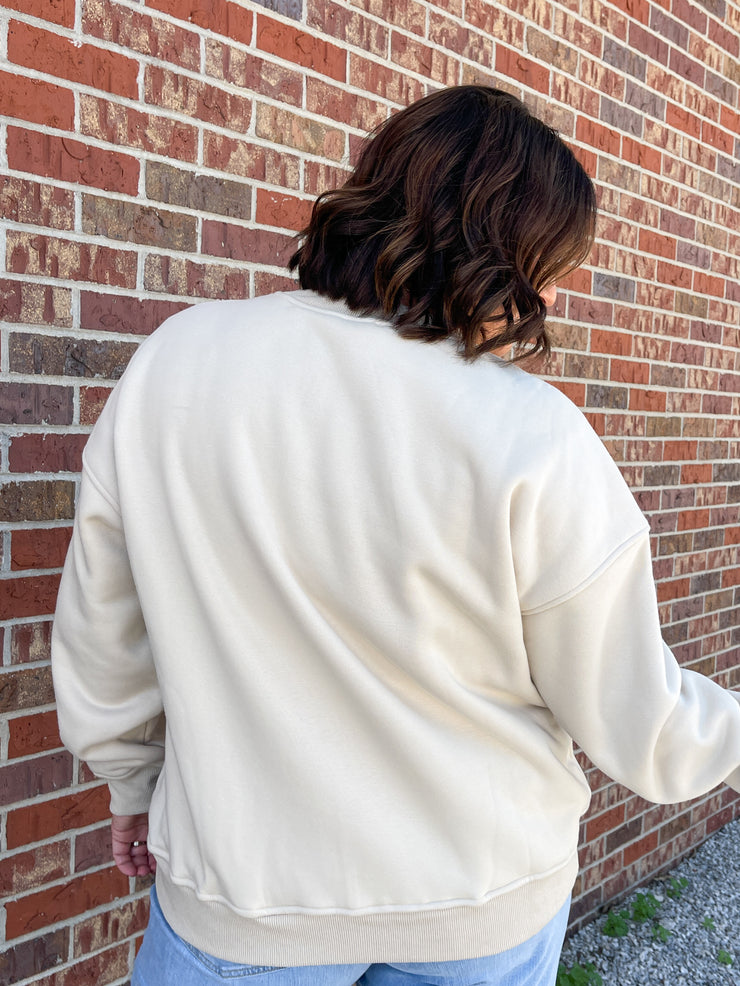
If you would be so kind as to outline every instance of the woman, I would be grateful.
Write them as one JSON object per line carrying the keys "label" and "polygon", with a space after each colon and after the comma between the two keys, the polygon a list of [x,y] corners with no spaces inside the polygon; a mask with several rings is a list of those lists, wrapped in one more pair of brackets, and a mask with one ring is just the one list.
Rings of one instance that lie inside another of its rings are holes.
{"label": "woman", "polygon": [[501,357],[547,350],[545,316],[560,277],[586,260],[594,234],[595,198],[590,180],[560,138],[510,95],[479,85],[434,93],[391,118],[369,141],[348,184],[319,198],[294,259],[303,291],[244,301],[203,304],[177,315],[142,345],[111,398],[88,444],[75,533],[61,588],[54,640],[54,671],[64,741],[111,785],[115,860],[126,875],[157,871],[150,923],[133,975],[136,986],[185,986],[219,981],[380,986],[420,983],[543,986],[554,982],[577,863],[578,824],[590,791],[571,749],[574,738],[602,769],[646,798],[669,802],[699,795],[726,780],[740,791],[740,701],[704,677],[679,668],[660,637],[646,523],[608,455],[579,412],[558,392]]}

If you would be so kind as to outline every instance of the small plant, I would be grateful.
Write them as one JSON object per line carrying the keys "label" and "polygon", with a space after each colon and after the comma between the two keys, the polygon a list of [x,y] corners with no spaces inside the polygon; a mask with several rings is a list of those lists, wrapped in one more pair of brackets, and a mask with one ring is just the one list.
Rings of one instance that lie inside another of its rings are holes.
{"label": "small plant", "polygon": [[658,922],[656,922],[652,929],[652,935],[654,940],[662,944],[667,942],[671,934],[669,930]]}
{"label": "small plant", "polygon": [[603,934],[612,937],[625,937],[629,932],[629,926],[628,921],[630,917],[629,911],[625,909],[619,912],[613,911],[610,912],[602,929]]}
{"label": "small plant", "polygon": [[667,896],[672,899],[676,900],[680,899],[684,891],[689,886],[689,882],[685,877],[678,878],[672,877],[666,889]]}
{"label": "small plant", "polygon": [[702,922],[702,927],[708,930],[715,930],[716,926],[714,921],[710,916],[705,916]]}
{"label": "small plant", "polygon": [[733,959],[731,954],[724,949],[720,949],[717,958],[718,962],[726,966],[730,966],[733,965]]}
{"label": "small plant", "polygon": [[593,963],[589,963],[584,967],[577,963],[569,969],[562,963],[559,965],[556,982],[556,986],[603,986],[603,980],[596,970]]}
{"label": "small plant", "polygon": [[653,918],[659,909],[660,903],[653,894],[641,894],[637,895],[633,904],[631,916],[636,923],[642,923]]}

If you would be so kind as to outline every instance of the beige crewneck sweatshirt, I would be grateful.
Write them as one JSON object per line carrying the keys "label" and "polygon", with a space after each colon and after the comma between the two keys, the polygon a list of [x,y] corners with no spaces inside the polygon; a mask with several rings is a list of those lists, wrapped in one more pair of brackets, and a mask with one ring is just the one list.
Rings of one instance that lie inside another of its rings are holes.
{"label": "beige crewneck sweatshirt", "polygon": [[613,462],[579,411],[548,384],[494,358],[466,364],[451,344],[405,341],[382,319],[364,318],[307,291],[245,301],[204,303],[173,317],[139,348],[88,442],[74,537],[61,585],[53,642],[53,667],[63,740],[110,785],[115,813],[150,811],[150,847],[158,859],[157,887],[163,910],[174,930],[201,949],[233,961],[277,965],[349,962],[446,960],[492,954],[536,933],[559,910],[575,881],[578,824],[590,794],[571,747],[573,738],[602,769],[649,800],[676,801],[698,796],[726,780],[740,791],[740,699],[702,676],[679,668],[660,636],[646,524]]}

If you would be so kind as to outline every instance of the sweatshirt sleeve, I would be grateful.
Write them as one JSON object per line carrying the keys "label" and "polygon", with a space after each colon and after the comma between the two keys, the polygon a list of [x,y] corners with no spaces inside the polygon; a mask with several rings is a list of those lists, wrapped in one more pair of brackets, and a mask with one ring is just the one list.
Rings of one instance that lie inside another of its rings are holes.
{"label": "sweatshirt sleeve", "polygon": [[132,814],[146,811],[164,758],[164,719],[162,703],[146,630],[128,558],[121,517],[114,499],[85,465],[73,535],[60,586],[52,640],[52,668],[62,740],[69,749],[85,761],[96,775],[108,781],[111,793],[111,811],[116,814]]}
{"label": "sweatshirt sleeve", "polygon": [[726,690],[705,676],[680,667],[661,637],[648,534],[634,536],[587,581],[569,594],[523,615],[524,634],[533,682],[561,725],[600,769],[646,799],[660,803],[672,803],[700,796],[724,781],[740,792],[740,694]]}

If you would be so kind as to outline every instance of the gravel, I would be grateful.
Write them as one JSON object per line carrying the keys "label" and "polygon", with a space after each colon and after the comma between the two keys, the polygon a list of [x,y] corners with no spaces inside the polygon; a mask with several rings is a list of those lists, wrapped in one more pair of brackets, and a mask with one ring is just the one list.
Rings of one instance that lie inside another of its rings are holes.
{"label": "gravel", "polygon": [[[569,970],[576,963],[584,967],[591,962],[606,986],[740,986],[740,824],[739,820],[727,825],[712,836],[691,856],[666,875],[635,892],[612,909],[617,912],[631,910],[640,894],[651,894],[660,902],[655,916],[641,923],[628,920],[629,932],[625,937],[609,937],[602,932],[608,915],[601,916],[565,942],[561,960]],[[665,943],[657,942],[654,936],[657,922],[670,933]],[[687,881],[678,898],[669,896],[673,881]],[[721,954],[732,960],[732,965],[725,965],[718,959]]]}

